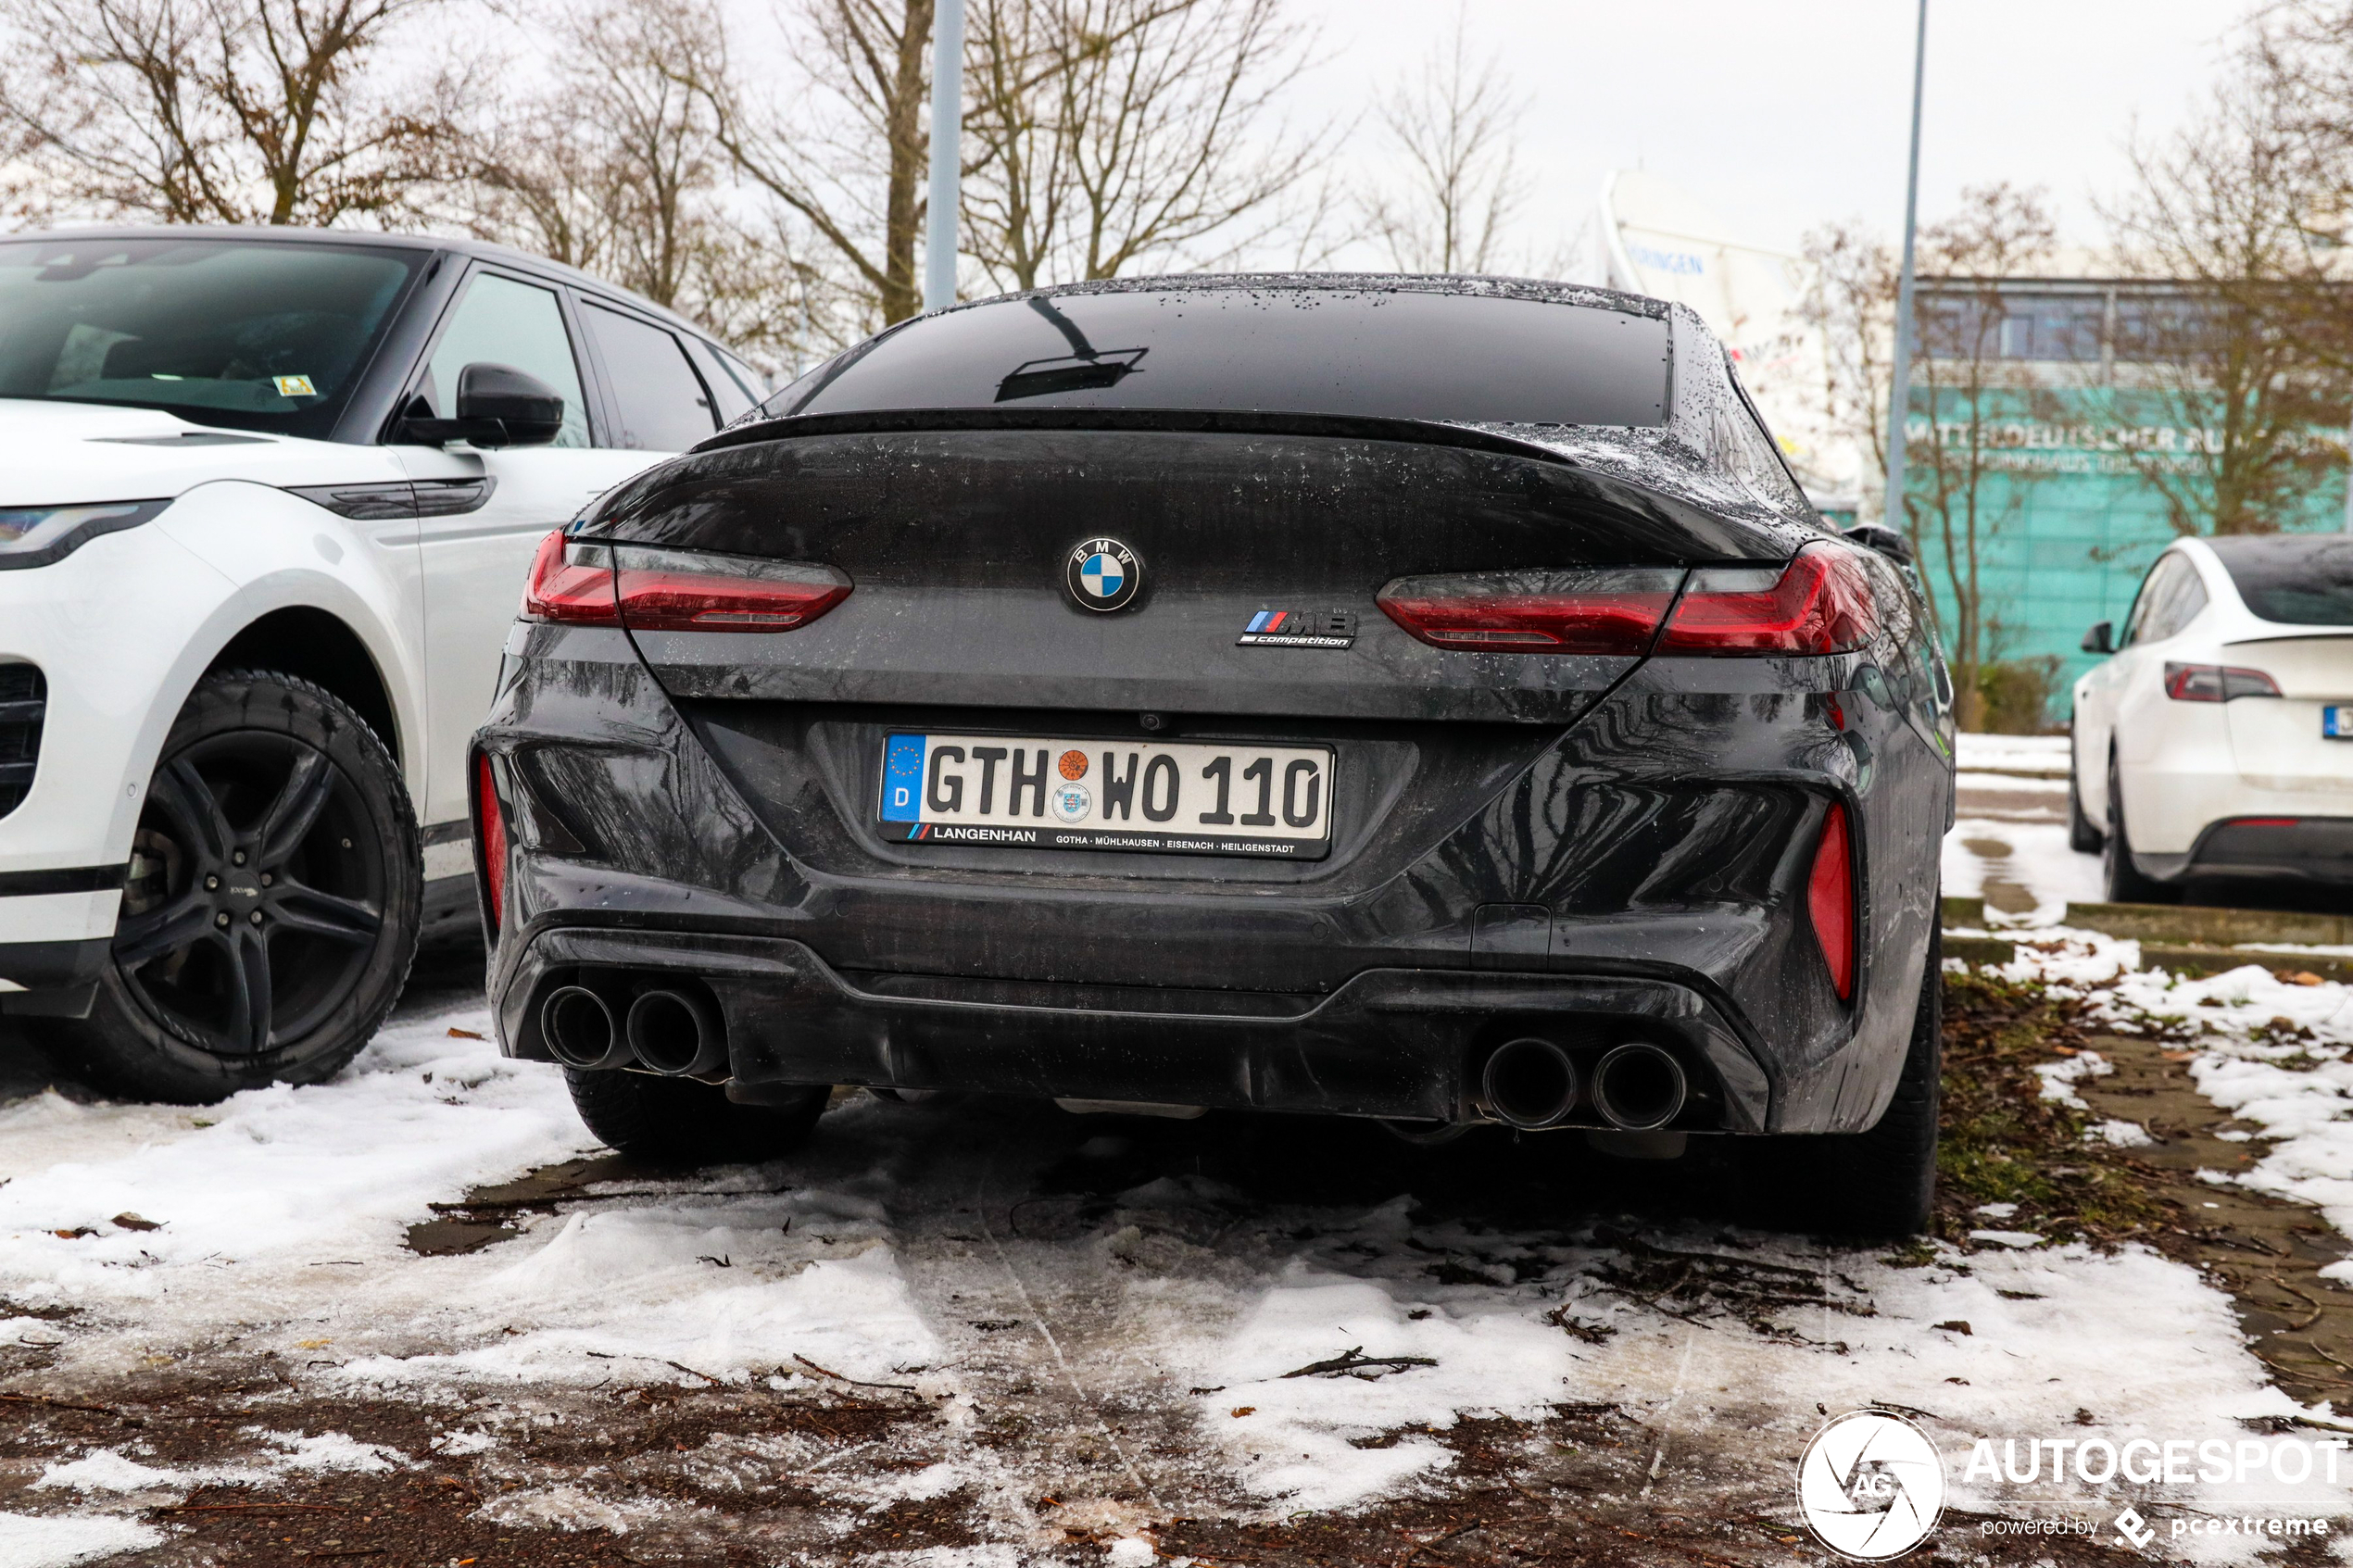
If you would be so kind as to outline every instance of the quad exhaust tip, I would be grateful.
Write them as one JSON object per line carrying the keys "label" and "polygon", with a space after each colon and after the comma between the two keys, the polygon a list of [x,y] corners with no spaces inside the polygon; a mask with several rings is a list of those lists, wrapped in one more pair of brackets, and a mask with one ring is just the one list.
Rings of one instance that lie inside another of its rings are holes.
{"label": "quad exhaust tip", "polygon": [[1642,1042],[1621,1044],[1604,1054],[1593,1073],[1593,1106],[1612,1127],[1623,1132],[1649,1132],[1665,1127],[1682,1110],[1689,1091],[1683,1070],[1674,1056],[1656,1046]]}
{"label": "quad exhaust tip", "polygon": [[607,1002],[595,991],[574,985],[558,987],[547,995],[540,1011],[541,1033],[552,1056],[564,1066],[584,1072],[626,1066],[633,1058]]}
{"label": "quad exhaust tip", "polygon": [[1527,1131],[1557,1126],[1576,1110],[1583,1087],[1576,1064],[1564,1049],[1547,1040],[1526,1037],[1506,1042],[1489,1056],[1482,1076],[1483,1096],[1491,1113],[1509,1125]]}
{"label": "quad exhaust tip", "polygon": [[640,994],[631,1004],[626,1017],[625,1035],[628,1049],[640,1066],[655,1073],[675,1076],[706,1075],[728,1062],[724,1029],[710,1002],[693,992],[660,988]]}

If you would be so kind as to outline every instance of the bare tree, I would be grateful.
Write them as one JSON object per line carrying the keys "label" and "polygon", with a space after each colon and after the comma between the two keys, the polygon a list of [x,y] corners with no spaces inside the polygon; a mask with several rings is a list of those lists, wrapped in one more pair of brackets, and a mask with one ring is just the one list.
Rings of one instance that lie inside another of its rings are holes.
{"label": "bare tree", "polygon": [[1528,195],[1529,182],[1516,163],[1516,138],[1526,108],[1496,56],[1473,61],[1465,14],[1458,10],[1453,32],[1425,60],[1416,75],[1394,84],[1378,100],[1376,116],[1400,157],[1404,176],[1370,189],[1363,202],[1368,226],[1380,239],[1393,266],[1406,271],[1483,272],[1499,266],[1505,231]]}
{"label": "bare tree", "polygon": [[765,92],[756,91],[732,61],[724,35],[713,32],[682,66],[681,80],[710,107],[716,140],[742,177],[811,231],[870,312],[869,327],[901,320],[922,308],[915,254],[925,217],[923,188],[928,161],[927,108],[934,0],[798,0],[786,17],[787,48],[799,73]]}
{"label": "bare tree", "polygon": [[2187,534],[2274,531],[2304,508],[2321,473],[2345,460],[2313,437],[2315,428],[2344,425],[2348,331],[2333,237],[2315,232],[2317,224],[2344,210],[2345,188],[2299,84],[2267,73],[2259,52],[2253,66],[2217,90],[2205,113],[2163,144],[2133,148],[2133,186],[2110,216],[2120,271],[2149,282],[2120,296],[2114,358],[2119,367],[2104,415],[2114,438],[2132,454],[2140,475],[2162,498],[2173,528]]}
{"label": "bare tree", "polygon": [[963,199],[968,245],[995,282],[1020,289],[1049,282],[1114,277],[1145,261],[1166,267],[1214,264],[1292,220],[1285,200],[1304,187],[1324,163],[1327,133],[1294,134],[1273,108],[1305,67],[1312,36],[1284,16],[1282,0],[981,0],[970,38],[968,131],[974,145]]}
{"label": "bare tree", "polygon": [[479,115],[454,159],[459,176],[444,202],[448,220],[482,236],[507,241],[602,276],[689,316],[745,350],[780,360],[804,356],[802,323],[832,314],[804,307],[803,295],[824,291],[827,281],[799,255],[796,236],[749,208],[735,187],[735,166],[719,139],[711,105],[692,84],[698,63],[713,39],[724,39],[723,19],[711,0],[599,0],[553,14],[547,31],[553,74],[537,98]]}
{"label": "bare tree", "polygon": [[360,216],[393,221],[438,172],[464,79],[447,73],[408,81],[390,69],[390,44],[445,0],[0,0],[7,62],[0,73],[0,117],[25,148],[11,204],[27,217],[142,215],[174,222],[326,224]]}
{"label": "bare tree", "polygon": [[1891,357],[1898,283],[1897,260],[1892,249],[1856,219],[1809,232],[1802,243],[1811,279],[1796,314],[1820,333],[1824,356],[1819,399],[1824,424],[1869,458],[1860,499],[1863,517],[1871,518],[1883,508],[1883,495],[1873,488],[1869,476],[1884,472],[1886,464],[1885,421],[1892,394]]}
{"label": "bare tree", "polygon": [[2007,460],[2011,428],[2053,413],[2050,397],[2025,363],[2006,354],[2003,335],[2011,315],[2004,282],[2032,273],[2049,255],[2057,234],[2042,192],[1998,183],[1964,189],[1960,212],[1919,233],[1919,270],[1931,282],[1916,311],[1917,357],[1906,420],[1924,427],[1908,442],[1904,525],[1923,570],[1936,582],[1939,621],[1957,689],[1957,717],[1964,729],[1982,727],[1987,674],[1999,661],[2007,629],[1985,600],[1981,570],[1996,533],[2020,514],[2040,475]]}

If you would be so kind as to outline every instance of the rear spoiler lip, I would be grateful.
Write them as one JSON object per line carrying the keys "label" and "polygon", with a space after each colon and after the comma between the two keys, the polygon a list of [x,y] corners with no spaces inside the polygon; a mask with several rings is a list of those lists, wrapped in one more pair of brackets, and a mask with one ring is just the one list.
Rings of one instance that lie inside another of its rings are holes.
{"label": "rear spoiler lip", "polygon": [[999,430],[1159,431],[1176,433],[1328,436],[1451,446],[1531,458],[1587,472],[1597,472],[1554,448],[1463,425],[1435,421],[1367,416],[1222,409],[980,408],[953,408],[875,410],[772,418],[731,427],[688,448],[691,455],[795,437],[843,434]]}

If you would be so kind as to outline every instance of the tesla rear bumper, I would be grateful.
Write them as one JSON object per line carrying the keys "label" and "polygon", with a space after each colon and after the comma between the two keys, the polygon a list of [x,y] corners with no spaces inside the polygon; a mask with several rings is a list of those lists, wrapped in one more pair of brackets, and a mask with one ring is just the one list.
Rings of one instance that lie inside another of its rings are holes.
{"label": "tesla rear bumper", "polygon": [[[1633,1038],[1663,1046],[1682,1062],[1694,1092],[1680,1125],[1692,1130],[1760,1131],[1768,1124],[1768,1080],[1722,1014],[1696,987],[1653,978],[1392,968],[1366,970],[1324,996],[1042,984],[836,970],[802,942],[773,937],[562,927],[541,930],[504,975],[498,1003],[502,1036],[519,1058],[553,1060],[539,1029],[539,1003],[560,985],[628,989],[690,977],[709,985],[724,1016],[731,1076],[736,1085],[833,1083],[915,1089],[963,1088],[1038,1096],[1455,1122],[1474,1116],[1475,1073],[1486,1048],[1520,1034],[1554,1038],[1574,1055],[1590,1056]],[[1569,1125],[1603,1125],[1580,1114]]]}

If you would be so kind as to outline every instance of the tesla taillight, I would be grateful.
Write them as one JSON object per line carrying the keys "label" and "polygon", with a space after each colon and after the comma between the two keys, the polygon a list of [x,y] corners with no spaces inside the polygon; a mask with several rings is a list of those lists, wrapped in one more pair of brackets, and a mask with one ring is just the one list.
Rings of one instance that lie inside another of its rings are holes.
{"label": "tesla taillight", "polygon": [[1845,546],[1823,543],[1804,546],[1784,568],[1708,568],[1694,571],[1667,626],[1658,648],[1662,654],[1830,654],[1858,648],[1872,636],[1877,619],[1869,577],[1857,556]]}
{"label": "tesla taillight", "polygon": [[1856,918],[1851,845],[1847,817],[1842,804],[1834,802],[1828,809],[1808,878],[1807,901],[1808,916],[1837,995],[1843,1000],[1851,998],[1855,975]]}
{"label": "tesla taillight", "polygon": [[489,917],[494,935],[503,918],[503,900],[507,866],[507,841],[501,809],[496,790],[491,762],[487,755],[477,755],[473,797],[475,843],[479,853]]}
{"label": "tesla taillight", "polygon": [[1677,569],[1608,569],[1584,571],[1491,572],[1400,578],[1387,584],[1376,598],[1380,609],[1417,640],[1441,647],[1556,654],[1568,653],[1639,656],[1648,651],[1683,574]]}
{"label": "tesla taillight", "polygon": [[2225,702],[2242,697],[2280,697],[2283,694],[2268,672],[2247,668],[2166,662],[2162,684],[2169,699],[2192,702]]}
{"label": "tesla taillight", "polygon": [[601,544],[572,540],[559,528],[541,541],[528,574],[519,617],[524,621],[574,624],[612,625],[617,617],[610,546]]}
{"label": "tesla taillight", "polygon": [[755,632],[789,630],[808,623],[828,612],[849,595],[853,584],[846,574],[827,565],[627,546],[615,548],[617,596],[622,621],[632,630]]}

